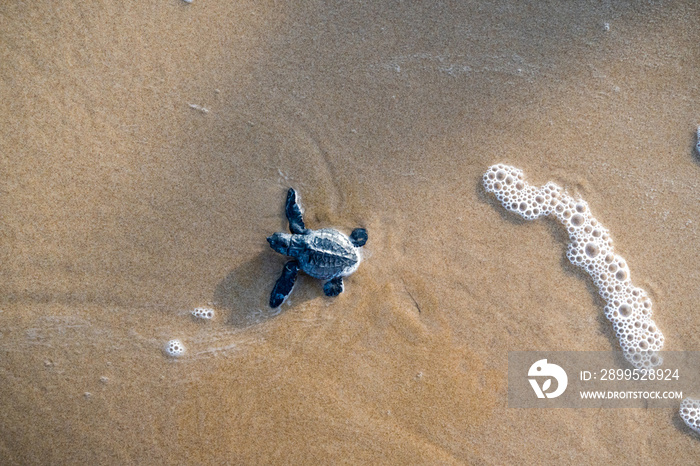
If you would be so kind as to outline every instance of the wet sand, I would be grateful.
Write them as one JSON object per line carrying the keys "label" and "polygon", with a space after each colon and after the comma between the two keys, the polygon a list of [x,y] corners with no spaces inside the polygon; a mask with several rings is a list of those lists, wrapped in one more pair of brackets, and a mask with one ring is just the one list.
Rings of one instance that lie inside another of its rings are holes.
{"label": "wet sand", "polygon": [[[618,347],[592,281],[565,260],[566,235],[553,220],[526,222],[506,212],[480,185],[486,167],[501,162],[520,167],[535,186],[551,180],[585,199],[629,265],[633,282],[648,291],[668,350],[698,350],[700,158],[692,152],[700,116],[700,5],[690,0],[671,3],[460,2],[419,6],[389,2],[369,3],[174,1],[7,4],[0,13],[0,253],[0,456],[2,464],[256,464],[267,463],[440,464],[521,462],[689,464],[700,455],[700,438],[684,425],[675,410],[519,410],[506,408],[508,350],[606,350]],[[264,237],[286,228],[282,204],[289,185],[301,192],[308,227],[368,228],[365,259],[337,299],[326,298],[318,281],[302,276],[288,302],[276,313],[266,303],[285,259],[268,247]],[[161,351],[170,338],[180,338],[188,353],[175,361]],[[198,306],[212,306],[218,314],[212,322],[196,322],[188,312]]]}

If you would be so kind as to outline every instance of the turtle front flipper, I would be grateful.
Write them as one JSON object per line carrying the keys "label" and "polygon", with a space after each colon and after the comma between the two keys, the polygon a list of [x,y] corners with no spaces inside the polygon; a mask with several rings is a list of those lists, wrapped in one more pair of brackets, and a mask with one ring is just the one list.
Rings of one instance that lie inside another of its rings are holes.
{"label": "turtle front flipper", "polygon": [[301,208],[298,202],[296,191],[292,187],[288,190],[285,210],[291,233],[296,234],[302,234],[306,233],[305,225],[303,220]]}
{"label": "turtle front flipper", "polygon": [[324,284],[323,289],[326,296],[333,297],[337,296],[344,291],[343,277],[337,277],[330,280]]}
{"label": "turtle front flipper", "polygon": [[271,308],[277,308],[284,302],[291,292],[294,286],[297,276],[299,265],[295,259],[286,263],[283,269],[283,271],[280,277],[277,281],[270,296],[269,304]]}

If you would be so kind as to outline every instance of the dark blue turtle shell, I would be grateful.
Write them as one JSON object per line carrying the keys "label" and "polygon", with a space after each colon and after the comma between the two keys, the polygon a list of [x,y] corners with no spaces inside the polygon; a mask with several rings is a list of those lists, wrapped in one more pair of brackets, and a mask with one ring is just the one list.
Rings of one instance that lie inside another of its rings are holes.
{"label": "dark blue turtle shell", "polygon": [[355,271],[359,265],[361,258],[358,250],[347,236],[334,229],[323,229],[319,230],[307,230],[307,234],[292,235],[288,254],[298,260],[301,269],[307,274],[318,279],[329,280],[336,277],[349,275]]}

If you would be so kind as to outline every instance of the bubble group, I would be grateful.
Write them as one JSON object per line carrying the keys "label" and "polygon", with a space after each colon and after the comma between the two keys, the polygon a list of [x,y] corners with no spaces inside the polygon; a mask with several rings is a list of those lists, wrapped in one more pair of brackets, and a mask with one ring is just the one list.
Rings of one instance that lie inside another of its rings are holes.
{"label": "bubble group", "polygon": [[176,358],[182,356],[185,352],[185,348],[181,341],[176,339],[171,340],[164,346],[164,351],[168,356]]}
{"label": "bubble group", "polygon": [[696,432],[700,433],[700,400],[698,400],[688,397],[681,402],[679,413],[686,425]]}
{"label": "bubble group", "polygon": [[530,185],[524,180],[523,172],[515,167],[499,164],[490,167],[483,176],[483,183],[487,192],[492,192],[504,207],[528,220],[553,215],[566,229],[570,238],[566,254],[570,262],[586,271],[592,278],[600,294],[606,302],[605,315],[610,320],[625,357],[635,368],[648,369],[662,364],[659,354],[664,342],[664,337],[651,318],[652,312],[651,301],[644,290],[632,285],[629,269],[625,260],[613,252],[613,244],[608,230],[593,217],[586,202],[572,197],[556,184],[550,182],[538,188]]}
{"label": "bubble group", "polygon": [[191,311],[191,315],[196,318],[210,320],[214,318],[215,312],[214,310],[210,308],[198,307]]}

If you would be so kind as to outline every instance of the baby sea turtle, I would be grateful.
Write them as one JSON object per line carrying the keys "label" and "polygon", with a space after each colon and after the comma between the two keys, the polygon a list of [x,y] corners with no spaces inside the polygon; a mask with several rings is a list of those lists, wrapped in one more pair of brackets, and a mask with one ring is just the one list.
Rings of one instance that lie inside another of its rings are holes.
{"label": "baby sea turtle", "polygon": [[305,229],[301,208],[297,200],[297,193],[291,187],[287,194],[285,210],[291,233],[275,233],[267,239],[272,249],[293,259],[287,262],[280,277],[273,288],[270,298],[270,307],[275,308],[281,305],[291,292],[299,269],[312,277],[327,281],[323,287],[325,294],[330,297],[336,296],[344,290],[343,277],[350,275],[357,269],[361,260],[359,248],[365,244],[368,238],[367,230],[360,228],[354,229],[349,237],[334,229],[329,228],[317,230]]}

